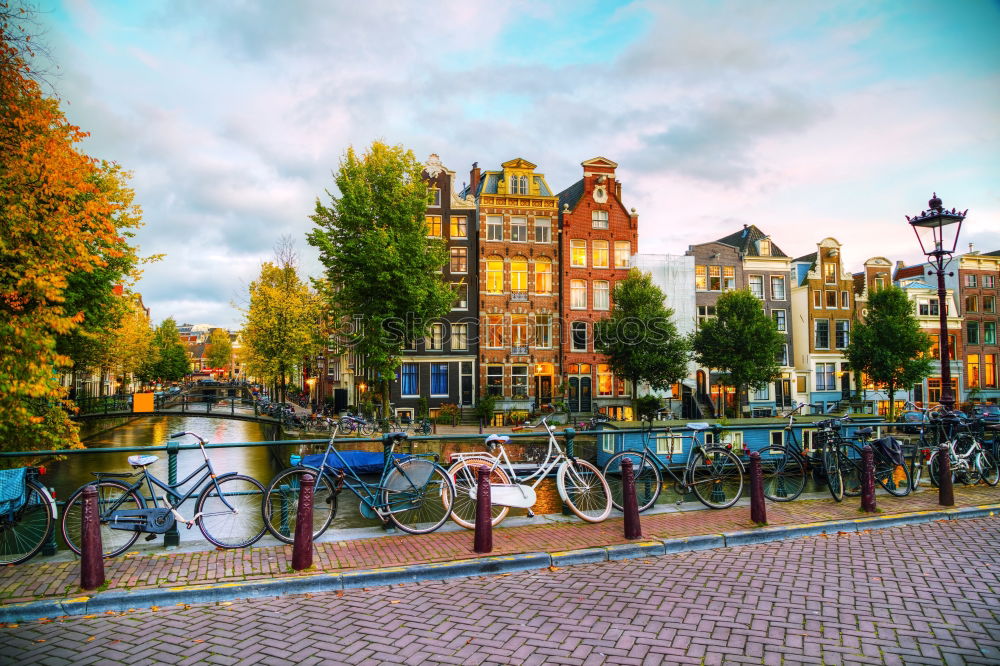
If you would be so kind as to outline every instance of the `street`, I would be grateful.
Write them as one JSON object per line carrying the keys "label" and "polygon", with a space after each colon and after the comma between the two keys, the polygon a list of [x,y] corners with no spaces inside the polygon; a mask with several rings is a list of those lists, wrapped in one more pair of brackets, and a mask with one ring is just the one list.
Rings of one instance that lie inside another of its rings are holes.
{"label": "street", "polygon": [[626,562],[614,562],[500,576],[179,608],[140,609],[120,615],[55,619],[0,629],[0,662],[11,664],[194,664],[379,663],[532,664],[779,663],[995,664],[1000,662],[1000,520],[989,518],[934,523],[855,534],[810,538]]}

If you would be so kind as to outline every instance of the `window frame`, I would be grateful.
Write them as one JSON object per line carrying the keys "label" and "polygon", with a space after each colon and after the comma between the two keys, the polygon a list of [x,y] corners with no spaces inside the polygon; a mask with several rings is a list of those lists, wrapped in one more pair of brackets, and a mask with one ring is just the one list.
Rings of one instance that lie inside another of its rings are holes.
{"label": "window frame", "polygon": [[[534,261],[534,290],[536,294],[551,294],[553,282],[552,273],[552,260],[547,257],[537,257]],[[546,270],[538,270],[543,266]],[[546,283],[540,288],[542,282]]]}
{"label": "window frame", "polygon": [[[785,276],[773,275],[770,278],[771,300],[783,301],[787,300],[786,280]],[[776,282],[780,284],[780,296],[779,296],[775,287]]]}
{"label": "window frame", "polygon": [[570,256],[571,262],[570,266],[574,268],[587,268],[587,241],[584,239],[570,239]]}
{"label": "window frame", "polygon": [[504,240],[503,219],[503,215],[486,215],[484,220],[485,228],[486,241],[502,242]]}
{"label": "window frame", "polygon": [[425,219],[428,229],[427,236],[433,238],[443,238],[443,215],[425,215]]}
{"label": "window frame", "polygon": [[[551,217],[538,216],[533,219],[534,235],[534,241],[537,243],[551,243],[552,238],[551,231]],[[539,231],[544,229],[544,239],[539,237]]]}
{"label": "window frame", "polygon": [[[430,364],[430,397],[449,397],[449,363],[434,362]],[[444,381],[444,391],[434,390],[440,386],[435,386],[435,378],[440,380],[442,376]],[[443,375],[441,371],[443,367]]]}
{"label": "window frame", "polygon": [[528,227],[527,216],[517,215],[510,217],[510,242],[515,243],[528,243],[528,235],[527,231]]}
{"label": "window frame", "polygon": [[[621,268],[628,269],[631,256],[631,241],[626,240],[624,241],[616,240],[614,244],[614,268],[617,269]],[[625,249],[624,255],[621,255],[621,250]]]}
{"label": "window frame", "polygon": [[[821,350],[830,350],[830,320],[826,318],[815,318],[813,330],[814,349]],[[820,324],[821,322],[825,324],[825,343],[822,347],[820,344]]]}
{"label": "window frame", "polygon": [[[578,320],[571,322],[570,348],[571,352],[587,352],[589,344],[589,336],[587,328],[587,322]],[[582,347],[578,343],[582,339]],[[582,334],[582,338],[577,337]]]}
{"label": "window frame", "polygon": [[[602,239],[595,239],[590,242],[591,248],[592,267],[605,269],[610,267],[610,256],[609,241]],[[597,262],[603,257],[603,264]]]}
{"label": "window frame", "polygon": [[[592,282],[593,298],[593,309],[604,311],[610,310],[610,282],[606,280],[595,280]],[[603,292],[602,300],[599,300],[599,295]]]}
{"label": "window frame", "polygon": [[[600,229],[604,230],[609,229],[609,211],[596,209],[592,211],[592,229]],[[603,222],[603,225],[598,223]]]}
{"label": "window frame", "polygon": [[450,215],[449,232],[449,238],[464,239],[468,238],[468,218],[463,215]]}
{"label": "window frame", "polygon": [[[450,258],[449,269],[452,274],[468,274],[468,248],[463,246],[452,246],[449,251]],[[458,263],[458,267],[456,267],[456,260]]]}
{"label": "window frame", "polygon": [[[419,364],[414,362],[401,363],[400,382],[400,391],[401,397],[419,397]],[[413,393],[406,392],[408,375],[412,375]]]}
{"label": "window frame", "polygon": [[[575,278],[570,280],[570,310],[587,310],[588,294],[587,281],[582,279]],[[581,300],[583,304],[578,304]]]}

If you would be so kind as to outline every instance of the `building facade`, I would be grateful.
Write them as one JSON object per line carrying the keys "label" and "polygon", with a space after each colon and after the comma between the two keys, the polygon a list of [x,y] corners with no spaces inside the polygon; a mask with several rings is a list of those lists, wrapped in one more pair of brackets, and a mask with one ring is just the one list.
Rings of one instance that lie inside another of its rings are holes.
{"label": "building facade", "polygon": [[963,354],[965,374],[963,386],[965,396],[968,401],[1000,402],[1000,386],[998,382],[998,363],[1000,359],[1000,346],[998,342],[998,327],[1000,323],[997,304],[1000,275],[1000,252],[985,254],[970,252],[957,258],[959,300],[964,320],[964,347]]}

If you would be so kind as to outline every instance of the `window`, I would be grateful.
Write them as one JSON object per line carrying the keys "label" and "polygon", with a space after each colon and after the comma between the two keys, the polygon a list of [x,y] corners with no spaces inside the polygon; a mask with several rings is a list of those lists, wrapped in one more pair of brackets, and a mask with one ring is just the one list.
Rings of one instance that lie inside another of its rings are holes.
{"label": "window", "polygon": [[518,177],[515,175],[510,175],[510,183],[509,190],[510,194],[518,194]]}
{"label": "window", "polygon": [[784,366],[789,366],[788,357],[788,345],[783,343],[782,347],[777,356],[776,361],[779,365]]}
{"label": "window", "polygon": [[552,264],[551,260],[545,257],[539,257],[535,262],[535,292],[539,294],[549,294],[552,290]]}
{"label": "window", "polygon": [[597,229],[608,229],[608,225],[609,215],[607,211],[594,210],[592,213],[592,228]]}
{"label": "window", "polygon": [[699,327],[707,320],[715,317],[715,306],[698,306],[697,323]]}
{"label": "window", "polygon": [[997,388],[997,377],[996,373],[997,359],[997,354],[987,354],[983,356],[983,383],[985,387],[993,388]]}
{"label": "window", "polygon": [[511,217],[511,242],[527,242],[527,218],[522,216]]}
{"label": "window", "polygon": [[764,299],[763,284],[763,276],[757,275],[751,275],[749,278],[749,288],[752,294],[759,299]]}
{"label": "window", "polygon": [[721,291],[721,266],[709,266],[709,289],[712,291]]}
{"label": "window", "polygon": [[452,216],[450,219],[450,238],[467,238],[467,218],[464,216]]}
{"label": "window", "polygon": [[[930,351],[932,358],[939,359],[940,357],[940,338],[939,334],[929,334],[932,343]],[[948,335],[948,343],[949,347],[948,352],[950,360],[955,360],[956,354],[955,335]]]}
{"label": "window", "polygon": [[486,264],[486,289],[488,293],[503,293],[503,260],[498,257],[492,257],[487,259]]}
{"label": "window", "polygon": [[587,323],[582,321],[571,322],[572,342],[572,351],[587,351]]}
{"label": "window", "polygon": [[536,217],[534,221],[535,229],[535,242],[540,243],[547,243],[551,242],[551,220],[547,217]]}
{"label": "window", "polygon": [[468,324],[452,324],[451,349],[455,351],[463,351],[468,349]]}
{"label": "window", "polygon": [[696,290],[700,290],[702,291],[707,290],[707,267],[703,265],[697,265],[695,268],[695,284]]}
{"label": "window", "polygon": [[593,283],[593,298],[594,300],[593,309],[598,310],[609,310],[609,282],[602,280],[595,280]]}
{"label": "window", "polygon": [[502,216],[494,215],[486,215],[486,235],[488,241],[503,241],[503,220]]}
{"label": "window", "polygon": [[832,390],[836,390],[835,373],[835,363],[816,363],[816,384],[815,388],[817,391]]}
{"label": "window", "polygon": [[512,382],[512,397],[516,399],[527,399],[528,395],[528,366],[511,366]]}
{"label": "window", "polygon": [[785,281],[785,277],[781,276],[771,276],[770,280],[771,284],[771,296],[772,300],[786,300]]}
{"label": "window", "polygon": [[517,256],[512,258],[510,263],[511,277],[511,291],[526,293],[528,288],[528,262],[526,258],[522,256]]}
{"label": "window", "polygon": [[571,309],[587,309],[587,289],[585,280],[573,279],[575,280],[571,280]]}
{"label": "window", "polygon": [[781,332],[787,332],[786,311],[782,309],[783,310],[772,310],[772,317],[775,322],[777,330]]}
{"label": "window", "polygon": [[997,324],[996,322],[983,322],[984,329],[983,342],[984,345],[993,345],[997,344],[996,330]]}
{"label": "window", "polygon": [[439,215],[429,215],[425,217],[428,229],[428,236],[435,237],[441,237],[442,233],[442,217]]}
{"label": "window", "polygon": [[611,396],[613,389],[613,376],[609,364],[597,364],[597,396]]}
{"label": "window", "polygon": [[431,186],[428,191],[428,206],[435,207],[440,207],[441,203],[441,193],[439,188],[435,186]]}
{"label": "window", "polygon": [[759,256],[771,256],[771,242],[767,239],[762,239],[758,241],[758,250]]}
{"label": "window", "polygon": [[418,384],[418,367],[416,363],[403,363],[401,367],[401,396],[415,396],[419,395]]}
{"label": "window", "polygon": [[430,334],[427,340],[427,349],[437,351],[443,350],[444,324],[440,323],[434,323],[431,327]]}
{"label": "window", "polygon": [[982,298],[983,312],[988,313],[996,313],[995,296],[990,296],[984,295]]}
{"label": "window", "polygon": [[519,193],[523,195],[529,194],[529,182],[527,176],[520,176],[520,189]]}
{"label": "window", "polygon": [[965,274],[965,287],[977,287],[977,274]]}
{"label": "window", "polygon": [[875,290],[882,290],[885,286],[885,279],[882,277],[876,277],[874,282],[875,284]]}
{"label": "window", "polygon": [[[928,388],[928,398],[931,403],[940,402],[941,396],[941,390],[942,382],[940,378],[931,378],[927,380]],[[953,397],[958,398],[958,395],[956,391],[956,380],[952,379],[951,384]]]}
{"label": "window", "polygon": [[467,248],[463,247],[452,247],[450,250],[451,259],[450,266],[450,271],[453,273],[467,273]]}
{"label": "window", "polygon": [[816,349],[829,349],[829,320],[825,319],[817,319],[814,321],[815,327],[815,332],[814,345]]}
{"label": "window", "polygon": [[939,316],[938,299],[934,298],[932,299],[922,299],[918,301],[918,314],[924,316]]}
{"label": "window", "polygon": [[448,396],[448,363],[431,363],[431,396]]}
{"label": "window", "polygon": [[629,241],[615,241],[614,252],[614,264],[615,268],[628,268],[631,254],[631,245]]}
{"label": "window", "polygon": [[965,306],[966,304],[966,312],[979,312],[979,304],[978,295],[969,295],[966,298]]}
{"label": "window", "polygon": [[503,396],[503,365],[491,365],[487,367],[487,394],[494,396]]}
{"label": "window", "polygon": [[723,266],[723,291],[735,290],[735,268],[732,266]]}
{"label": "window", "polygon": [[552,340],[552,315],[535,315],[535,344],[536,348],[551,348]]}
{"label": "window", "polygon": [[967,377],[967,386],[971,388],[980,386],[980,377],[979,354],[969,354],[966,361]]}
{"label": "window", "polygon": [[835,323],[835,343],[837,349],[847,349],[849,342],[850,322],[847,320],[837,320]]}
{"label": "window", "polygon": [[822,292],[818,290],[813,290],[813,308],[822,308]]}
{"label": "window", "polygon": [[484,322],[486,329],[486,337],[485,335],[486,346],[494,348],[503,347],[504,339],[503,333],[504,325],[503,315],[495,314],[486,316]]}
{"label": "window", "polygon": [[841,309],[849,309],[850,307],[849,292],[844,289],[841,293]]}
{"label": "window", "polygon": [[966,340],[967,344],[972,344],[976,345],[980,344],[979,327],[979,322],[973,321],[969,321],[966,325]]}
{"label": "window", "polygon": [[995,288],[995,277],[992,275],[982,275],[982,288]]}
{"label": "window", "polygon": [[837,285],[837,264],[829,262],[824,264],[824,283],[828,285]]}
{"label": "window", "polygon": [[655,436],[656,442],[656,453],[660,455],[679,455],[683,453],[683,449],[684,435],[677,433],[659,433]]}
{"label": "window", "polygon": [[837,292],[832,290],[826,290],[825,295],[826,309],[837,309]]}
{"label": "window", "polygon": [[528,345],[528,317],[524,314],[513,314],[511,317],[511,346],[517,348],[520,353],[527,353]]}
{"label": "window", "polygon": [[468,284],[464,283],[452,283],[456,293],[456,300],[451,310],[468,310]]}
{"label": "window", "polygon": [[609,268],[609,243],[605,240],[592,240],[593,264],[593,268]]}
{"label": "window", "polygon": [[769,400],[770,396],[770,386],[765,384],[764,386],[754,391],[752,399],[759,401],[764,401]]}
{"label": "window", "polygon": [[570,240],[571,254],[571,267],[586,267],[586,241],[579,239]]}

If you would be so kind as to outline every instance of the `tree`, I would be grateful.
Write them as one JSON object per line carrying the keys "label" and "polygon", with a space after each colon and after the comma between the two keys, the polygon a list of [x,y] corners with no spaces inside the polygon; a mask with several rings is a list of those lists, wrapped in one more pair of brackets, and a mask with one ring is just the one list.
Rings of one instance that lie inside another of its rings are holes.
{"label": "tree", "polygon": [[131,375],[142,377],[144,367],[148,364],[153,353],[153,331],[146,311],[136,296],[125,293],[118,297],[125,303],[126,313],[120,320],[117,328],[112,334],[106,352],[106,357],[101,362],[102,367],[106,367],[116,374],[124,376]]}
{"label": "tree", "polygon": [[673,310],[664,306],[665,295],[652,281],[651,275],[632,268],[626,279],[616,283],[613,293],[613,305],[610,316],[595,323],[595,350],[607,356],[613,373],[631,381],[633,410],[637,414],[637,387],[641,380],[657,390],[665,390],[686,375],[689,347],[687,340],[679,334],[672,320]]}
{"label": "tree", "polygon": [[242,351],[248,374],[259,377],[269,384],[277,384],[279,400],[284,401],[289,373],[318,348],[318,310],[316,296],[298,274],[297,259],[289,240],[283,239],[276,250],[276,263],[264,262],[257,280],[251,282],[249,289],[249,306],[244,312],[244,321],[241,335]]}
{"label": "tree", "polygon": [[108,267],[114,255],[131,250],[116,224],[130,206],[102,186],[107,173],[91,158],[75,148],[87,133],[66,121],[57,101],[43,96],[26,60],[28,37],[17,23],[20,19],[5,1],[0,0],[0,257],[0,448],[13,450],[61,448],[80,445],[76,427],[68,420],[66,390],[57,382],[58,371],[69,366],[71,359],[57,348],[57,339],[72,332],[86,319],[83,311],[67,306],[71,276],[91,275]]}
{"label": "tree", "polygon": [[312,219],[316,227],[308,236],[309,243],[318,248],[330,287],[326,304],[342,335],[336,338],[341,352],[352,348],[375,377],[385,410],[388,406],[388,388],[399,366],[405,342],[425,336],[433,320],[446,314],[454,304],[455,292],[439,275],[448,258],[444,242],[428,238],[425,216],[429,190],[421,179],[422,167],[410,150],[375,142],[362,155],[349,148],[334,178],[340,197],[328,192],[331,204],[324,206],[318,199]]}
{"label": "tree", "polygon": [[142,376],[146,379],[155,379],[165,381],[178,381],[188,374],[190,368],[186,350],[181,340],[177,326],[173,318],[167,318],[155,329],[152,342],[152,353],[150,357],[150,363],[142,370]]}
{"label": "tree", "polygon": [[211,333],[208,340],[207,359],[211,368],[223,368],[228,367],[232,359],[232,346],[229,334],[225,329],[219,328],[214,328]]}
{"label": "tree", "polygon": [[719,371],[718,382],[735,388],[738,401],[738,413],[742,413],[742,395],[745,390],[761,388],[780,374],[780,367],[777,360],[786,338],[778,332],[776,324],[764,311],[761,301],[748,290],[727,291],[720,296],[716,304],[716,317],[703,322],[691,338],[696,361],[703,366]]}
{"label": "tree", "polygon": [[855,372],[864,374],[875,386],[886,389],[889,399],[889,421],[893,420],[895,415],[894,394],[897,387],[910,387],[930,374],[933,362],[928,353],[932,345],[931,339],[920,330],[919,323],[913,313],[913,306],[902,289],[894,285],[872,292],[868,304],[868,313],[863,322],[856,323],[851,340],[845,353],[850,366]]}

